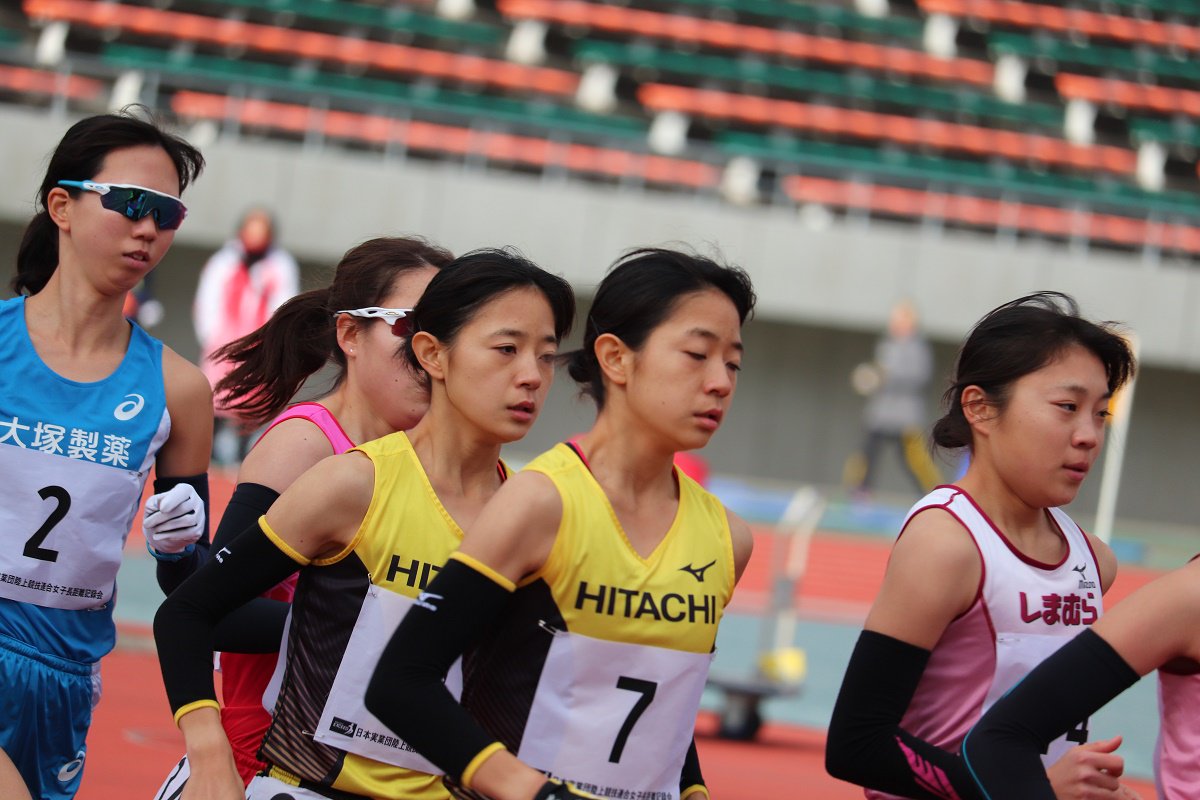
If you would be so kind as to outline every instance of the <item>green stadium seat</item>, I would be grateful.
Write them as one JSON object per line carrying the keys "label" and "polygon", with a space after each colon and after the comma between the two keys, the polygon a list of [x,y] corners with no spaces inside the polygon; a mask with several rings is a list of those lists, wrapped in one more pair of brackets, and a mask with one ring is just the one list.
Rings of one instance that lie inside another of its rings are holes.
{"label": "green stadium seat", "polygon": [[786,2],[782,3],[777,0],[675,0],[676,4],[728,9],[741,16],[759,17],[773,24],[786,20],[817,26],[831,26],[845,32],[861,33],[874,38],[891,38],[920,44],[923,34],[923,24],[915,19],[895,16],[869,17],[839,5],[822,5],[807,3]]}
{"label": "green stadium seat", "polygon": [[399,5],[384,6],[334,0],[219,0],[220,5],[274,13],[286,13],[308,20],[366,26],[387,33],[402,30],[432,38],[478,45],[495,45],[505,40],[506,32],[500,27],[483,23],[451,20]]}
{"label": "green stadium seat", "polygon": [[282,65],[129,45],[111,44],[104,47],[102,56],[105,63],[121,69],[134,69],[215,83],[223,87],[240,80],[259,86],[306,95],[316,92],[363,104],[375,106],[383,103],[465,118],[481,117],[509,123],[611,138],[644,139],[647,125],[639,119],[586,113],[569,106],[519,100],[426,87],[382,79],[308,70],[300,71]]}
{"label": "green stadium seat", "polygon": [[1200,219],[1200,207],[1192,193],[1181,191],[1154,193],[1116,182],[1103,184],[1083,178],[1015,169],[999,172],[988,164],[915,154],[897,150],[886,150],[811,140],[787,139],[751,133],[731,131],[718,134],[715,142],[728,155],[746,155],[763,161],[787,162],[843,175],[870,175],[922,186],[936,184],[951,188],[959,185],[1002,195],[1045,200],[1061,204],[1084,204],[1094,208],[1120,209],[1145,214]]}
{"label": "green stadium seat", "polygon": [[1129,48],[1110,47],[1070,42],[1052,37],[1033,37],[1014,33],[999,32],[988,35],[989,48],[994,54],[1009,53],[1028,59],[1048,58],[1059,64],[1087,66],[1096,69],[1137,73],[1148,72],[1161,77],[1200,81],[1200,62],[1167,56],[1161,51],[1149,50],[1135,51]]}
{"label": "green stadium seat", "polygon": [[851,75],[843,72],[821,71],[748,60],[677,52],[641,45],[630,45],[598,41],[585,41],[574,45],[574,55],[582,62],[603,62],[635,70],[646,67],[667,73],[739,83],[757,83],[774,88],[828,96],[833,99],[867,101],[874,105],[890,105],[913,110],[930,110],[943,114],[962,114],[1012,127],[1024,128],[1032,124],[1048,130],[1059,131],[1062,125],[1062,108],[1042,103],[1007,103],[985,92],[965,89],[956,91],[891,80],[864,74]]}
{"label": "green stadium seat", "polygon": [[1135,142],[1154,141],[1166,144],[1180,144],[1200,149],[1200,125],[1190,122],[1181,123],[1164,120],[1144,118],[1135,118],[1129,120],[1130,133]]}

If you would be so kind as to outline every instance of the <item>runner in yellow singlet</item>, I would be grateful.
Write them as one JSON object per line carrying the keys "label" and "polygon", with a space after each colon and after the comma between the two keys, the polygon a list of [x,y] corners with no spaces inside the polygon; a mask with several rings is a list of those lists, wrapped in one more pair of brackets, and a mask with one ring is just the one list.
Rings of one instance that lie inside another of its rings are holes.
{"label": "runner in yellow singlet", "polygon": [[508,475],[499,457],[501,445],[524,437],[542,407],[551,382],[558,343],[573,322],[574,300],[570,285],[511,252],[486,249],[459,257],[432,278],[412,315],[412,332],[402,352],[430,383],[430,410],[410,432],[399,432],[322,461],[289,486],[260,521],[215,554],[210,569],[199,571],[156,615],[155,630],[169,700],[185,738],[192,774],[182,797],[242,798],[243,788],[217,716],[209,656],[214,624],[230,611],[300,569],[274,719],[260,752],[269,769],[252,782],[245,796],[252,798],[437,798],[446,795],[434,768],[363,712],[362,693],[371,667],[399,617],[416,603],[468,526]]}
{"label": "runner in yellow singlet", "polygon": [[[584,792],[634,800],[669,800],[706,791],[692,744],[694,722],[721,616],[753,546],[748,525],[672,465],[676,452],[704,447],[721,424],[732,400],[743,355],[741,327],[755,304],[750,280],[742,270],[687,253],[649,248],[632,252],[619,262],[600,285],[587,320],[582,349],[569,357],[569,373],[600,408],[591,431],[540,456],[498,492],[388,645],[367,692],[367,707],[463,787],[501,800],[525,800]],[[441,675],[465,651],[462,705],[440,685]]]}

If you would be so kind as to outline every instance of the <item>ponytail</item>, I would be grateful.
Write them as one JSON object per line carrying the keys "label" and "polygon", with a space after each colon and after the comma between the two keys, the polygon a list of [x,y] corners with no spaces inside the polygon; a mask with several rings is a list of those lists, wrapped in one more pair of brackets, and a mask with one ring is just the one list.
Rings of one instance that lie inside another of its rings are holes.
{"label": "ponytail", "polygon": [[58,263],[59,231],[47,211],[40,211],[28,224],[23,235],[17,254],[17,272],[11,283],[12,290],[17,294],[35,295],[43,289],[56,269]]}
{"label": "ponytail", "polygon": [[282,411],[308,378],[332,360],[342,368],[334,386],[345,377],[345,356],[337,345],[335,316],[329,306],[330,289],[325,287],[300,294],[281,305],[264,325],[255,331],[220,348],[211,357],[215,360],[227,360],[235,366],[214,387],[218,407],[236,411],[250,426],[266,422]]}

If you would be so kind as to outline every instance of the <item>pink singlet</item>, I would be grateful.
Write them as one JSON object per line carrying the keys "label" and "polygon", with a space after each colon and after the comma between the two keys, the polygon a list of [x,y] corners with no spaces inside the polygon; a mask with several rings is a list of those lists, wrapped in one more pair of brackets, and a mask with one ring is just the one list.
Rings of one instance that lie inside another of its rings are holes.
{"label": "pink singlet", "polygon": [[[275,669],[278,654],[248,654],[222,653],[220,657],[223,705],[220,719],[233,749],[238,771],[246,784],[265,766],[256,756],[272,717],[263,707],[263,695]],[[306,419],[316,425],[329,441],[336,455],[355,447],[328,409],[316,402],[304,402],[289,407],[270,423],[264,436],[279,423],[294,418]],[[262,595],[268,598],[290,602],[294,594],[296,575],[292,576]]]}

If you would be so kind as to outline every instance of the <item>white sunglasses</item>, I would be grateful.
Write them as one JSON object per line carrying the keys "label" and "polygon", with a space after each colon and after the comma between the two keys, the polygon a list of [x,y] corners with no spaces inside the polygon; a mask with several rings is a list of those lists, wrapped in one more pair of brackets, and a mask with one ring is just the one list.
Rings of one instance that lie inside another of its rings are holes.
{"label": "white sunglasses", "polygon": [[410,322],[396,324],[408,317],[414,309],[408,308],[387,308],[374,306],[355,309],[340,310],[335,312],[335,315],[344,314],[360,318],[381,319],[387,323],[395,336],[405,337],[411,334]]}

